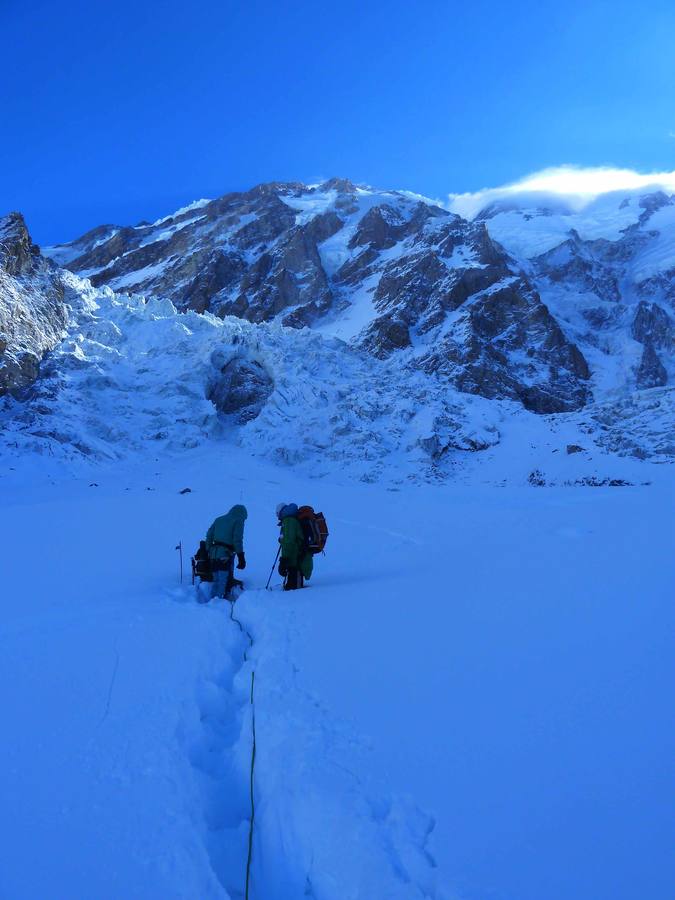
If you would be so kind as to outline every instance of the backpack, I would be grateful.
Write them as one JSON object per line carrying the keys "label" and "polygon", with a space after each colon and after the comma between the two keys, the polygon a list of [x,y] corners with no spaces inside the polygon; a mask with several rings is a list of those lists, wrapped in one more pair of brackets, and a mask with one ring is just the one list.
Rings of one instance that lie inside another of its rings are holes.
{"label": "backpack", "polygon": [[192,559],[192,581],[194,585],[195,577],[199,577],[202,581],[209,582],[213,582],[212,564],[208,554],[205,541],[201,541],[198,549]]}
{"label": "backpack", "polygon": [[323,552],[328,538],[329,532],[326,520],[322,512],[315,512],[311,506],[304,505],[298,509],[297,517],[302,527],[308,552],[314,555]]}

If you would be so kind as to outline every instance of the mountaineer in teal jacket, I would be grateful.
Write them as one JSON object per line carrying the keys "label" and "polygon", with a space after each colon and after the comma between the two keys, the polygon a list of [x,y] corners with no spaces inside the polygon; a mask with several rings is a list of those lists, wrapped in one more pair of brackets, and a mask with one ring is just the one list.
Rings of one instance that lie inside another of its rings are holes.
{"label": "mountaineer in teal jacket", "polygon": [[246,506],[241,505],[234,505],[227,514],[217,517],[208,530],[206,536],[206,548],[211,561],[214,577],[212,596],[223,596],[229,599],[229,594],[235,585],[241,586],[241,582],[235,580],[233,572],[235,555],[237,559],[237,568],[243,570],[246,566],[244,550],[244,527],[247,516]]}
{"label": "mountaineer in teal jacket", "polygon": [[313,569],[313,556],[308,550],[303,529],[297,517],[298,509],[297,504],[278,504],[277,513],[281,530],[279,540],[281,547],[281,557],[279,565],[279,573],[284,579],[284,590],[294,590],[304,587],[304,579],[310,579]]}

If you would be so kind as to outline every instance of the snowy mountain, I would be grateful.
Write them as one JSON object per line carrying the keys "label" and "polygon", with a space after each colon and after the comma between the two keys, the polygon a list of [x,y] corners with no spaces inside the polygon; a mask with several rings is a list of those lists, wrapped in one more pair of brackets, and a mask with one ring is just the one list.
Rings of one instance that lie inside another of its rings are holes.
{"label": "snowy mountain", "polygon": [[656,190],[648,195],[616,193],[601,197],[578,212],[558,208],[513,208],[513,204],[497,203],[478,214],[493,236],[528,265],[544,301],[569,334],[582,347],[592,367],[599,393],[634,384],[638,387],[653,387],[673,383],[675,335],[672,317],[675,294],[675,197]]}
{"label": "snowy mountain", "polygon": [[220,316],[235,315],[253,322],[277,321],[296,328],[307,324],[346,339],[381,358],[397,354],[401,366],[439,373],[462,390],[488,397],[510,397],[539,412],[554,412],[580,408],[587,398],[589,373],[583,357],[552,319],[524,271],[490,238],[483,224],[470,224],[440,208],[405,194],[367,190],[335,179],[313,188],[297,185],[264,185],[244,194],[229,195],[146,227],[97,229],[69,245],[46,251],[55,259],[99,285],[170,298],[179,309],[209,310]]}
{"label": "snowy mountain", "polygon": [[[422,198],[395,192],[377,192],[335,179],[320,186],[264,185],[249,192],[197,203],[152,225],[123,228],[104,226],[69,244],[46,249],[51,261],[40,255],[19,215],[4,218],[3,321],[6,382],[13,371],[12,395],[36,381],[40,359],[50,350],[31,395],[4,402],[5,440],[43,446],[50,441],[64,451],[111,457],[154,442],[155,449],[194,446],[206,437],[230,440],[278,461],[329,468],[334,460],[345,460],[359,478],[439,476],[466,465],[466,453],[499,444],[506,422],[521,416],[518,407],[540,413],[567,414],[575,445],[590,435],[598,448],[639,457],[669,458],[673,453],[671,376],[673,372],[673,254],[669,228],[675,228],[675,203],[663,193],[615,198],[581,214],[535,205],[494,202],[470,222]],[[558,420],[546,416],[533,441],[547,445]]]}
{"label": "snowy mountain", "polygon": [[610,195],[579,213],[541,206],[541,197],[491,203],[470,222],[429,201],[403,192],[378,191],[335,178],[321,185],[266,184],[248,192],[200,202],[160,221],[133,227],[103,226],[66,245],[46,249],[48,256],[99,285],[172,299],[177,308],[239,316],[253,322],[276,321],[295,327],[306,325],[347,340],[380,358],[396,356],[401,366],[438,373],[462,391],[492,398],[510,398],[539,413],[577,410],[615,390],[662,386],[672,377],[675,202],[664,193]]}
{"label": "snowy mountain", "polygon": [[[192,205],[151,225],[106,226],[40,254],[18,213],[0,220],[0,538],[6,554],[0,692],[9,732],[0,749],[0,793],[9,813],[0,894],[15,899],[56,896],[300,900],[486,900],[657,896],[672,857],[662,779],[670,766],[662,689],[673,678],[668,612],[672,607],[673,314],[673,198],[657,193],[605,197],[579,211],[541,197],[492,201],[467,219],[423,198],[332,181],[319,186],[275,185]],[[234,503],[247,505],[245,589],[233,606],[218,598],[202,605],[182,566],[213,519]],[[332,533],[308,590],[286,595],[270,566],[277,548],[276,505],[291,498],[325,510]]]}

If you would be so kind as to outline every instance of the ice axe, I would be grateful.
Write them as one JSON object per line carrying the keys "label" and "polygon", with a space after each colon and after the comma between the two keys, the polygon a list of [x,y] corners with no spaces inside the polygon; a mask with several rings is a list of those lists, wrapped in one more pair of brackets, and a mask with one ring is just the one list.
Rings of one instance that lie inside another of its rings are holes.
{"label": "ice axe", "polygon": [[[183,562],[182,543],[181,539],[177,545],[176,544],[175,550],[179,551],[180,557],[180,583],[183,584]],[[194,582],[194,576],[193,579]]]}
{"label": "ice axe", "polygon": [[272,577],[280,554],[281,546],[279,546],[268,580],[265,589],[268,590],[270,583]]}

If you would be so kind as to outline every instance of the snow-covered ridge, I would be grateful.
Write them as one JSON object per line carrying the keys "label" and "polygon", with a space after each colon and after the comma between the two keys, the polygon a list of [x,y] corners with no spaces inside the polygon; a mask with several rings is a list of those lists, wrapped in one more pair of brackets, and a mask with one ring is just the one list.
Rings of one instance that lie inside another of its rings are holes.
{"label": "snow-covered ridge", "polygon": [[153,223],[154,228],[167,222],[170,219],[176,219],[189,212],[200,209],[210,203],[210,199],[203,198],[198,200],[193,201],[185,206],[180,208],[169,215],[160,218]]}

